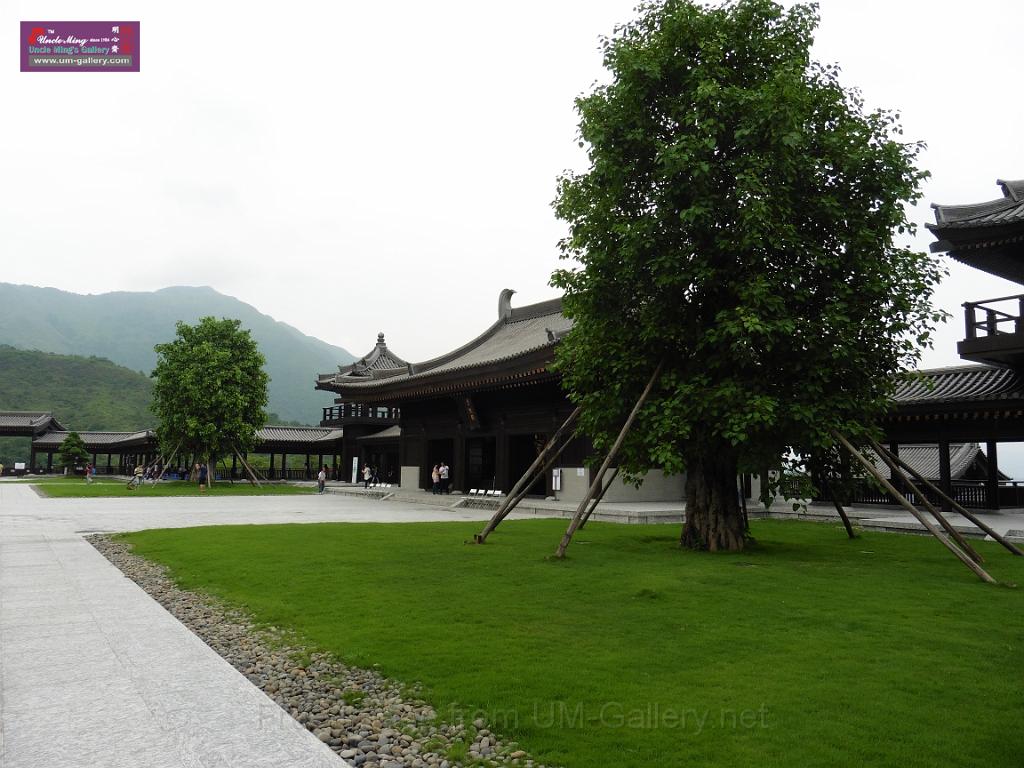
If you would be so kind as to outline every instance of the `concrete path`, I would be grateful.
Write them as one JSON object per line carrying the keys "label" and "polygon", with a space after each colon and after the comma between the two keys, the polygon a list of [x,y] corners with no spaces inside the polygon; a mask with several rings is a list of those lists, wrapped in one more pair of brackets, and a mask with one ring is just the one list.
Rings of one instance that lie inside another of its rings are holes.
{"label": "concrete path", "polygon": [[28,485],[0,482],[0,765],[4,768],[181,768],[321,768],[339,768],[345,763],[101,556],[81,537],[90,532],[222,524],[342,521],[486,520],[487,512],[426,509],[405,503],[391,504],[341,496],[295,496],[227,498],[40,499]]}

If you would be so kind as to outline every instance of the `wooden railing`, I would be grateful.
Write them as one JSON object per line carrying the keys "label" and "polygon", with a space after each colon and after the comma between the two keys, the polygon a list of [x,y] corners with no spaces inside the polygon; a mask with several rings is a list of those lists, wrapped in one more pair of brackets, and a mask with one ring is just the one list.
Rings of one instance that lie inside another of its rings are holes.
{"label": "wooden railing", "polygon": [[397,423],[400,417],[401,410],[399,407],[370,405],[361,403],[345,403],[322,408],[322,423],[342,423],[347,420],[368,419]]}
{"label": "wooden railing", "polygon": [[[995,507],[989,497],[989,490],[985,481],[953,481],[951,495],[958,503],[967,508],[990,509]],[[898,503],[892,495],[867,481],[858,484],[851,500],[852,504],[879,505],[897,505]],[[1002,508],[1024,507],[1024,484],[1016,481],[1001,481],[997,486],[998,506]],[[939,506],[942,502],[941,496],[925,488],[923,493],[933,505]],[[906,492],[907,499],[916,505],[922,504],[913,492]],[[830,500],[826,496],[821,500]]]}
{"label": "wooden railing", "polygon": [[[990,336],[1019,334],[1024,333],[1024,295],[1017,295],[976,302],[964,303],[966,340],[971,340]],[[996,305],[1002,305],[999,309]]]}

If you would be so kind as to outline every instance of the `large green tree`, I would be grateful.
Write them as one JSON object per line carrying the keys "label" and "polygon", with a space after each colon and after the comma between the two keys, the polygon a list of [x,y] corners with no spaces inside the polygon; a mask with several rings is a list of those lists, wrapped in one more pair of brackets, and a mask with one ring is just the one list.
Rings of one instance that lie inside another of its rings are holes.
{"label": "large green tree", "polygon": [[256,343],[238,320],[204,317],[194,326],[179,321],[175,341],[155,346],[158,358],[154,372],[153,409],[159,422],[158,435],[166,455],[177,448],[182,456],[194,456],[210,463],[210,480],[217,460],[235,451],[244,452],[254,447],[256,430],[266,423],[267,387],[269,378],[263,368],[265,360]]}
{"label": "large green tree", "polygon": [[69,473],[73,472],[76,466],[84,464],[89,460],[89,454],[83,439],[76,431],[71,431],[66,436],[59,447],[59,453],[61,466],[66,469]]}
{"label": "large green tree", "polygon": [[737,472],[781,467],[782,457],[825,452],[833,443],[832,430],[861,437],[886,406],[896,373],[914,364],[937,316],[929,300],[942,271],[932,258],[899,245],[898,238],[914,231],[906,213],[925,174],[914,167],[921,144],[901,142],[897,114],[865,109],[859,93],[840,86],[838,67],[814,63],[809,54],[818,17],[815,5],[796,5],[788,10],[769,0],[739,0],[711,8],[687,0],[641,5],[638,18],[604,41],[604,60],[611,81],[577,100],[581,144],[589,151],[589,171],[562,176],[554,209],[569,226],[561,257],[578,262],[555,272],[551,283],[565,291],[564,307],[576,324],[557,352],[569,396],[584,407],[581,423],[600,450],[608,447],[659,360],[665,367],[619,458],[629,477],[639,478],[651,467],[687,474],[684,546],[711,550],[743,548],[745,535],[736,486]]}

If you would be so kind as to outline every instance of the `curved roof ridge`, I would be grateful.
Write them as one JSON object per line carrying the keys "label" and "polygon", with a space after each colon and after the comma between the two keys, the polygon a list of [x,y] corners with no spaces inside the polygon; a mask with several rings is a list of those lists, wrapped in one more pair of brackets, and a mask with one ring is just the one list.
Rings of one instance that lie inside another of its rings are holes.
{"label": "curved roof ridge", "polygon": [[987,399],[1024,389],[1024,381],[1011,369],[979,365],[975,366],[961,366],[914,372],[918,375],[906,375],[898,385],[892,398],[895,403],[928,402],[964,399]]}
{"label": "curved roof ridge", "polygon": [[931,204],[936,220],[935,224],[927,223],[926,227],[933,231],[949,228],[990,227],[1001,225],[1008,220],[1019,220],[1024,214],[1024,180],[1004,180],[996,180],[1002,189],[1003,197],[972,204],[945,205],[936,203]]}
{"label": "curved roof ridge", "polygon": [[562,299],[558,298],[510,309],[509,315],[501,316],[483,332],[463,345],[440,356],[421,362],[411,365],[410,375],[425,373],[460,357],[484,343],[496,333],[505,325],[538,318],[548,315],[561,313]]}

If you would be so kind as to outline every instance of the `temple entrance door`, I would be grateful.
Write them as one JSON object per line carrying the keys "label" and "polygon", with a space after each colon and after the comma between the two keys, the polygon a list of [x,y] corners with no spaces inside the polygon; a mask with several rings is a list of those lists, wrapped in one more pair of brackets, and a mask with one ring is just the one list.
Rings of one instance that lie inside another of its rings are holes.
{"label": "temple entrance door", "polygon": [[496,439],[492,437],[474,437],[466,440],[466,481],[467,489],[494,489],[496,474]]}
{"label": "temple entrance door", "polygon": [[450,438],[434,439],[427,441],[427,453],[425,457],[424,465],[421,470],[421,487],[430,490],[432,487],[431,472],[434,465],[439,464],[443,461],[449,465],[450,470],[449,479],[454,478],[454,466],[456,457],[454,455],[454,440]]}
{"label": "temple entrance door", "polygon": [[[531,433],[532,434],[510,435],[509,440],[509,472],[510,484],[518,481],[530,466],[542,450],[548,439],[547,435]],[[541,496],[546,496],[548,484],[546,475],[537,478],[527,491],[528,495]]]}

